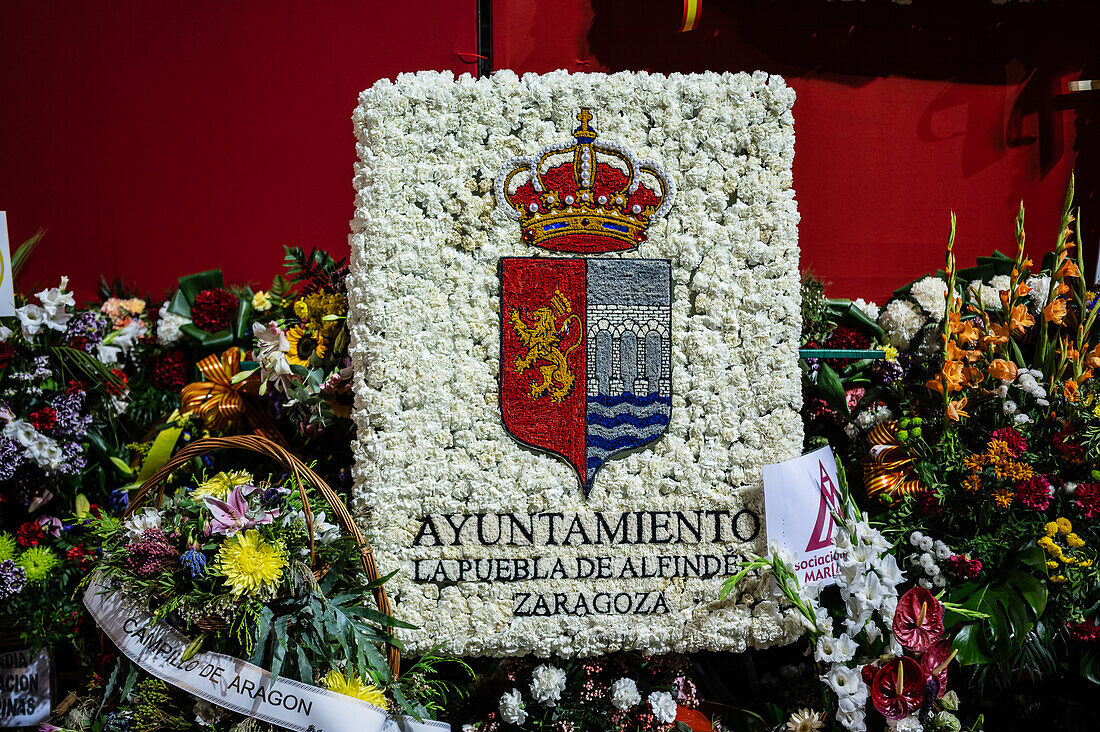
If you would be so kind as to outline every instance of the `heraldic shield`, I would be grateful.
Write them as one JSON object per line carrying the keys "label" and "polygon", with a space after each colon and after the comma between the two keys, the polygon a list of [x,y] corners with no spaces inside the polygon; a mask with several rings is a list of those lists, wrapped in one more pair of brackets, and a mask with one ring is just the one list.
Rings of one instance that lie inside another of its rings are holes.
{"label": "heraldic shield", "polygon": [[[671,261],[655,259],[520,257],[502,259],[501,404],[504,427],[523,444],[561,456],[575,469],[586,497],[598,471],[607,460],[655,441],[667,430],[671,411]],[[647,240],[649,224],[669,211],[674,195],[667,177],[656,162],[639,160],[626,147],[598,139],[590,109],[581,108],[572,141],[505,162],[496,181],[496,198],[522,223],[521,241],[554,252],[600,254],[634,249]]]}
{"label": "heraldic shield", "polygon": [[607,460],[656,440],[667,431],[671,410],[671,269],[669,260],[558,259],[544,258],[503,258],[501,268],[503,301],[501,405],[504,425],[511,435],[526,445],[559,455],[574,467],[587,497],[599,469]]}

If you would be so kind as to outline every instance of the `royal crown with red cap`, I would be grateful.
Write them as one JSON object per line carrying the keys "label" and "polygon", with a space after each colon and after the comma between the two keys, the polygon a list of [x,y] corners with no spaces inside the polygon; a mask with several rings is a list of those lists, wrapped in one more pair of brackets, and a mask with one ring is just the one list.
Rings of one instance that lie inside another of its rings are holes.
{"label": "royal crown with red cap", "polygon": [[663,216],[671,206],[674,193],[667,176],[656,162],[639,160],[622,146],[598,139],[590,109],[582,108],[576,117],[580,124],[573,133],[574,142],[544,148],[533,155],[513,158],[503,165],[496,181],[496,197],[521,221],[523,241],[553,251],[585,253],[598,253],[633,249],[647,239],[647,230],[653,219]]}

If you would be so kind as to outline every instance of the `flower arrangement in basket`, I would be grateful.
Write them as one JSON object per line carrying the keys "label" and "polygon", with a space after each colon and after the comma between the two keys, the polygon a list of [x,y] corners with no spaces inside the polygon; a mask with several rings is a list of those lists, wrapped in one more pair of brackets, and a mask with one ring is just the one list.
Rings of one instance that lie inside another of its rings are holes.
{"label": "flower arrangement in basket", "polygon": [[[433,681],[424,681],[424,665],[415,666],[411,677],[397,681],[401,655],[392,628],[413,628],[393,618],[371,551],[338,497],[312,470],[279,445],[258,435],[199,440],[180,451],[139,489],[125,518],[98,517],[93,524],[104,550],[94,580],[111,593],[120,593],[192,640],[178,660],[182,665],[202,650],[215,651],[269,669],[273,681],[283,677],[361,699],[384,709],[403,710],[418,718],[433,713]],[[185,730],[197,716],[197,728],[229,729],[242,723],[243,718],[194,699],[154,678],[134,684],[143,675],[131,668],[128,682],[118,667],[103,685],[103,700],[94,703],[113,712],[103,729],[146,729],[166,727],[146,720],[172,718],[169,728]],[[263,481],[244,471],[229,470],[185,480],[193,460],[215,451],[233,448],[254,451],[270,457],[287,472]],[[75,728],[90,720],[87,704],[59,722]],[[171,493],[166,489],[172,477],[180,479]],[[136,697],[133,691],[143,684],[151,686]],[[163,698],[163,703],[150,705],[151,697]],[[142,506],[151,495],[156,499],[152,506]],[[328,503],[324,510],[314,511],[319,502]]]}

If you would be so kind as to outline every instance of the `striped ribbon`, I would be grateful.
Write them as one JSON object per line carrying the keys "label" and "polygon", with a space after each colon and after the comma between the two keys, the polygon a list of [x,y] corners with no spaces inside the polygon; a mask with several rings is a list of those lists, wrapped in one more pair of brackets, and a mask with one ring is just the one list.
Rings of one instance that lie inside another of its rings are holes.
{"label": "striped ribbon", "polygon": [[922,490],[923,486],[916,474],[916,464],[908,449],[897,437],[898,424],[895,420],[876,425],[867,435],[871,446],[868,456],[863,461],[865,483],[869,497],[881,494],[892,497],[914,493]]}
{"label": "striped ribbon", "polygon": [[239,372],[242,355],[239,348],[231,347],[224,352],[220,358],[213,354],[201,360],[197,365],[200,372],[206,380],[186,385],[181,393],[181,405],[180,409],[183,414],[194,412],[203,418],[208,428],[215,430],[224,430],[237,422],[246,409],[242,393],[247,382],[233,383],[233,377]]}
{"label": "striped ribbon", "polygon": [[699,19],[701,12],[701,4],[702,0],[684,0],[682,22],[679,32],[686,32],[694,30],[698,27]]}

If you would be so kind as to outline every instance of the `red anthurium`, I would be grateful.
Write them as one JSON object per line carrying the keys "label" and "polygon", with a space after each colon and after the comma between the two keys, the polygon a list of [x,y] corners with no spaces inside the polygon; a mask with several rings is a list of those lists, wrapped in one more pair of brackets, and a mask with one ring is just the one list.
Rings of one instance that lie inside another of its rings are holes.
{"label": "red anthurium", "polygon": [[698,710],[677,705],[676,722],[683,722],[689,726],[693,732],[712,732],[713,727],[710,719]]}
{"label": "red anthurium", "polygon": [[894,636],[907,649],[918,653],[926,651],[942,637],[944,629],[943,622],[943,607],[929,591],[921,587],[915,587],[903,595],[898,602],[893,623]]}
{"label": "red anthurium", "polygon": [[938,685],[937,698],[942,697],[947,689],[947,668],[958,652],[951,649],[950,642],[942,640],[936,643],[923,654],[920,660],[920,664],[924,670],[927,679],[935,679]]}
{"label": "red anthurium", "polygon": [[883,666],[876,675],[871,685],[870,694],[874,707],[888,719],[899,720],[920,709],[925,695],[925,672],[916,661],[908,657],[901,657],[893,660]]}

